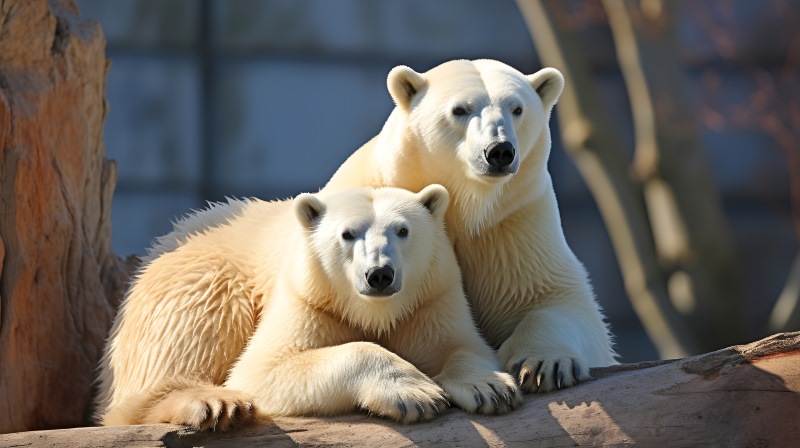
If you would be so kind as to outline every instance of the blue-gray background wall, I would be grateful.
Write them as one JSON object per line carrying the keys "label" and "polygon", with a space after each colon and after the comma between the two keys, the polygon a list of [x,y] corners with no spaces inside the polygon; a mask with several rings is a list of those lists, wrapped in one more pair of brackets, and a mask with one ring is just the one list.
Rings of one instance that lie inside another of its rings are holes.
{"label": "blue-gray background wall", "polygon": [[[112,207],[113,247],[118,254],[142,253],[152,238],[170,230],[170,220],[209,201],[231,196],[281,198],[320,188],[348,155],[378,132],[393,105],[384,85],[387,72],[400,63],[422,72],[444,61],[459,58],[497,58],[529,74],[540,68],[531,39],[514,0],[78,0],[82,15],[100,20],[108,42],[107,53],[112,61],[106,93],[110,107],[105,132],[107,156],[118,161],[120,177]],[[706,148],[744,267],[751,339],[765,334],[764,322],[784,283],[796,249],[790,210],[789,179],[791,143],[781,146],[774,137],[750,122],[754,111],[749,106],[764,79],[778,79],[787,69],[787,52],[798,23],[798,2],[736,0],[722,3],[685,0],[680,2],[681,63],[685,70]],[[616,260],[602,221],[584,183],[561,148],[556,126],[550,164],[569,243],[588,267],[599,298],[608,315],[624,362],[658,357],[627,302]],[[629,151],[633,145],[630,110],[607,27],[594,19],[599,1],[569,1],[570,10],[587,25],[587,44],[593,46],[593,63],[608,108]],[[745,119],[731,123],[714,114],[717,108],[742,108]],[[777,108],[798,100],[796,72],[792,88],[779,92]]]}

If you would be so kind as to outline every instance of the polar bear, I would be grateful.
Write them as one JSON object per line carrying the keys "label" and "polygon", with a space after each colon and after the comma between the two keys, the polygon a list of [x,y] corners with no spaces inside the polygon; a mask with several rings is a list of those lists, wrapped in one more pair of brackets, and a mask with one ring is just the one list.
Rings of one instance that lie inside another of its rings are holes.
{"label": "polar bear", "polygon": [[417,194],[394,188],[348,190],[328,195],[301,194],[293,202],[231,201],[197,213],[176,223],[174,231],[157,241],[122,305],[101,362],[100,385],[97,401],[101,422],[106,425],[168,422],[220,430],[258,415],[329,415],[359,408],[404,423],[431,420],[451,402],[471,413],[502,414],[521,405],[522,395],[512,377],[502,371],[494,353],[476,330],[464,293],[456,257],[443,226],[449,193],[439,185],[430,185]]}
{"label": "polar bear", "polygon": [[500,62],[489,60],[454,60],[420,74],[405,66],[395,67],[388,75],[388,89],[396,105],[379,134],[354,153],[338,170],[322,191],[335,191],[346,188],[391,186],[416,191],[431,183],[443,184],[450,192],[452,204],[447,214],[447,230],[457,254],[465,283],[465,289],[482,333],[497,351],[505,370],[512,373],[525,392],[543,392],[570,386],[589,378],[589,367],[616,364],[610,336],[584,268],[565,241],[553,187],[546,165],[552,143],[548,123],[553,107],[562,92],[565,80],[556,69],[546,68],[527,76]]}

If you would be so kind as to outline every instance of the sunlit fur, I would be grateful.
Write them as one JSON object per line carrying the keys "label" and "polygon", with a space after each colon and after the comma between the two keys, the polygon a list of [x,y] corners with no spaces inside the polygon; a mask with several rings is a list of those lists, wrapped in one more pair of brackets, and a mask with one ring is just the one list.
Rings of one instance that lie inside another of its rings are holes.
{"label": "sunlit fur", "polygon": [[[579,379],[588,379],[588,367],[609,365],[616,361],[609,332],[597,304],[585,270],[565,241],[553,187],[547,168],[551,139],[548,123],[552,108],[562,91],[564,80],[558,71],[548,68],[527,76],[500,62],[488,60],[447,62],[419,75],[406,67],[395,68],[388,77],[389,90],[397,105],[379,135],[359,149],[340,168],[322,192],[362,186],[391,186],[417,191],[431,183],[443,184],[451,193],[451,206],[447,214],[448,234],[454,245],[463,274],[465,287],[481,331],[497,349],[502,364],[510,371],[519,366],[551,365],[559,370],[534,388],[529,381],[526,390],[552,390],[556,385],[554,376],[575,363]],[[520,168],[513,174],[503,177],[488,177],[476,172],[475,162],[494,138],[514,143]],[[457,117],[452,113],[454,106],[468,104],[468,115]],[[522,115],[511,113],[516,105],[522,105]],[[571,378],[564,378],[565,386],[573,385]]]}
{"label": "sunlit fur", "polygon": [[[220,430],[236,423],[232,406],[248,411],[254,406],[260,415],[322,415],[362,409],[403,422],[431,419],[444,408],[445,396],[468,411],[491,414],[506,412],[521,404],[519,392],[509,375],[502,373],[491,349],[479,336],[469,312],[456,259],[443,227],[449,196],[442,186],[431,186],[418,194],[396,189],[358,189],[334,194],[302,195],[293,202],[229,201],[189,215],[175,224],[174,232],[158,239],[119,310],[101,363],[97,404],[99,421],[106,425],[169,422]],[[363,273],[365,252],[341,239],[342,229],[356,229],[381,244],[391,245],[392,264],[402,269],[403,285],[399,293],[379,299],[359,295],[353,283]],[[390,238],[400,223],[410,231],[406,238]],[[483,403],[475,403],[476,390],[485,396]],[[499,407],[491,404],[510,391]]]}

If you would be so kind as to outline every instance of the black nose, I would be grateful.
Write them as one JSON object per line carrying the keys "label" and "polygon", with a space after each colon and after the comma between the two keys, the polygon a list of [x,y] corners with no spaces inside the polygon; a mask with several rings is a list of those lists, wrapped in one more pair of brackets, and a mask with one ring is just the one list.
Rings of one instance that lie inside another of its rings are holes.
{"label": "black nose", "polygon": [[379,291],[384,289],[391,285],[394,279],[394,270],[389,266],[384,266],[382,267],[374,267],[368,270],[366,275],[369,286]]}
{"label": "black nose", "polygon": [[506,141],[497,144],[487,149],[486,154],[486,159],[491,166],[498,169],[504,168],[510,165],[514,160],[515,150],[512,144]]}

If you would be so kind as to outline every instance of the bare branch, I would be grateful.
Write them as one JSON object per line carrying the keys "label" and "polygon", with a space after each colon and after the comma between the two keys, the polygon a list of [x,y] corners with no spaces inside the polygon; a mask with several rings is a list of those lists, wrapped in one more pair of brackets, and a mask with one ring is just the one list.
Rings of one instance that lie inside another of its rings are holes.
{"label": "bare branch", "polygon": [[660,261],[665,266],[670,296],[678,309],[687,318],[705,348],[719,347],[737,340],[744,334],[740,277],[732,242],[708,164],[698,138],[680,68],[674,18],[671,4],[657,0],[646,2],[633,2],[622,0],[603,0],[616,46],[618,58],[630,99],[636,134],[636,149],[633,166],[634,172],[642,184]]}
{"label": "bare branch", "polygon": [[640,189],[630,177],[629,168],[598,95],[588,64],[588,56],[576,29],[565,30],[554,25],[553,18],[561,4],[534,0],[519,0],[518,5],[527,23],[543,64],[561,69],[569,83],[559,102],[557,110],[565,147],[587,183],[598,205],[607,227],[621,268],[627,293],[636,312],[662,357],[680,357],[700,350],[692,331],[670,302],[654,248],[654,242]]}
{"label": "bare branch", "polygon": [[777,331],[784,328],[800,328],[800,254],[798,254],[793,263],[786,283],[782,292],[771,313],[768,326],[771,331]]}

